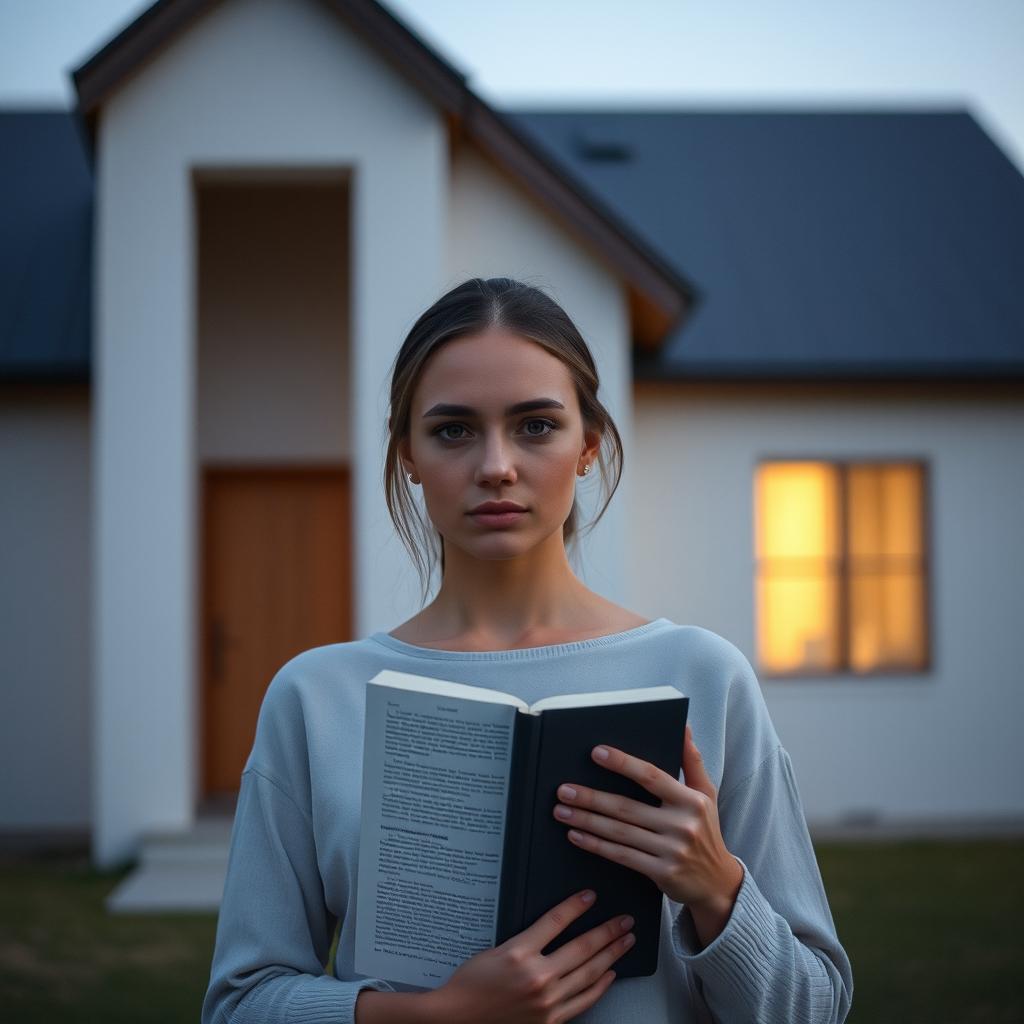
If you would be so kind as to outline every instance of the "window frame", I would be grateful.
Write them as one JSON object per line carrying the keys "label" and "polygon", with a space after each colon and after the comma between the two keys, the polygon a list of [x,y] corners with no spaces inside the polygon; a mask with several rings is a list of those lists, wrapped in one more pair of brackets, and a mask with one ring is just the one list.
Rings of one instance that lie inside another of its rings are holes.
{"label": "window frame", "polygon": [[[770,463],[810,462],[827,464],[837,470],[839,482],[837,529],[840,541],[840,550],[836,567],[838,586],[834,627],[838,636],[839,666],[834,669],[809,668],[805,669],[771,670],[759,662],[756,669],[759,678],[765,680],[810,680],[833,679],[843,676],[856,680],[885,676],[910,678],[931,676],[934,666],[932,616],[933,611],[932,574],[933,527],[931,462],[926,456],[894,453],[834,456],[789,453],[760,455],[756,458],[752,475],[752,579],[754,638],[754,652],[760,649],[760,638],[756,632],[759,619],[758,586],[762,578],[762,561],[757,554],[757,474],[761,466]],[[921,580],[922,658],[920,665],[883,665],[864,671],[854,671],[849,664],[850,636],[849,610],[850,598],[850,568],[848,524],[848,483],[850,466],[884,467],[894,464],[912,465],[919,470],[921,482],[919,533],[921,540],[920,576]]]}

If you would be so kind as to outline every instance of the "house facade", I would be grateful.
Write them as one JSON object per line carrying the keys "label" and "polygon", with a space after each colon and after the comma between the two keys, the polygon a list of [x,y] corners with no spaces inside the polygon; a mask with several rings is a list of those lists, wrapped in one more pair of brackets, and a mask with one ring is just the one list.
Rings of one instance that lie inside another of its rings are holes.
{"label": "house facade", "polygon": [[[896,373],[855,374],[838,362],[813,374],[728,360],[730,331],[706,338],[712,291],[701,307],[688,268],[601,185],[542,140],[541,118],[501,116],[473,95],[463,77],[377,4],[281,0],[157,3],[75,73],[81,142],[91,168],[88,351],[60,348],[77,329],[71,314],[50,323],[7,314],[12,340],[3,387],[6,506],[8,671],[2,830],[88,829],[97,866],[132,858],[147,831],[187,829],[236,789],[262,695],[275,669],[299,650],[391,628],[419,608],[418,580],[387,516],[382,485],[389,367],[419,312],[465,277],[514,276],[549,289],[579,326],[601,368],[602,396],[622,432],[627,458],[623,485],[583,547],[580,571],[590,586],[641,613],[702,625],[730,638],[754,663],[782,740],[792,754],[812,826],[893,821],[921,831],[942,823],[1023,820],[1022,757],[1009,731],[1024,701],[1011,680],[1020,655],[1024,557],[1015,530],[1024,504],[1021,320],[979,373]],[[852,571],[851,520],[902,539],[891,552],[870,536],[889,582],[868,584]],[[822,561],[811,584],[780,583],[771,556]],[[808,525],[787,541],[785,502],[802,493]],[[691,367],[681,357],[691,336],[708,359]],[[71,284],[60,294],[69,312],[84,306]],[[974,751],[969,765],[951,752],[967,740]],[[763,475],[770,462],[790,477]]]}

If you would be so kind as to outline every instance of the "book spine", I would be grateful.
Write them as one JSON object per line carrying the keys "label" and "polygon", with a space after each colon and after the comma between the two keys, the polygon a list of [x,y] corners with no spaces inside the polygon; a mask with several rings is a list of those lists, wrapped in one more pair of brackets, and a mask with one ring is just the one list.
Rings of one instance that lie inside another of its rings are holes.
{"label": "book spine", "polygon": [[528,923],[523,921],[525,905],[537,781],[537,769],[543,715],[517,712],[514,733],[504,836],[495,945],[499,945],[524,929]]}

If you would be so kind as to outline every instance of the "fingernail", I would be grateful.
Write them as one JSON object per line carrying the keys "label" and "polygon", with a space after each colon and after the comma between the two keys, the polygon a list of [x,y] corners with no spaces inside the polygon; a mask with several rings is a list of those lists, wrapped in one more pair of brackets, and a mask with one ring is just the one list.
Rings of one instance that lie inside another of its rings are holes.
{"label": "fingernail", "polygon": [[568,819],[572,817],[572,813],[571,809],[558,805],[555,810],[555,815],[562,819]]}
{"label": "fingernail", "polygon": [[602,746],[598,747],[594,750],[594,755],[597,759],[602,760],[606,760],[609,756],[609,751]]}
{"label": "fingernail", "polygon": [[621,918],[619,923],[621,928],[625,931],[631,927],[634,923],[634,918],[630,916],[626,916]]}
{"label": "fingernail", "polygon": [[574,799],[577,795],[577,791],[572,787],[567,785],[562,785],[559,790],[559,795],[564,799]]}
{"label": "fingernail", "polygon": [[585,903],[592,903],[595,897],[595,892],[591,890],[586,890],[581,896],[582,901]]}

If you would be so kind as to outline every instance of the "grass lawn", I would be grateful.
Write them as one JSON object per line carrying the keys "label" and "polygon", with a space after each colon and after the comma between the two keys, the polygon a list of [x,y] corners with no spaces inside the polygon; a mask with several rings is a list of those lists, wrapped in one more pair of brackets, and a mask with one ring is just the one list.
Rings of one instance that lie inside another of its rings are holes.
{"label": "grass lawn", "polygon": [[[1024,913],[1024,889],[1019,876],[1024,840],[991,841],[816,844],[819,860],[838,931],[854,967],[854,1005],[848,1020],[856,1024],[998,1024],[1024,1021],[1024,1001],[1019,980],[1024,958],[1021,918]],[[59,1021],[113,1024],[160,1021],[196,1024],[209,973],[216,923],[214,915],[106,916],[101,903],[125,872],[96,873],[80,858],[48,858],[31,862],[0,861],[0,1017],[11,1024]]]}

